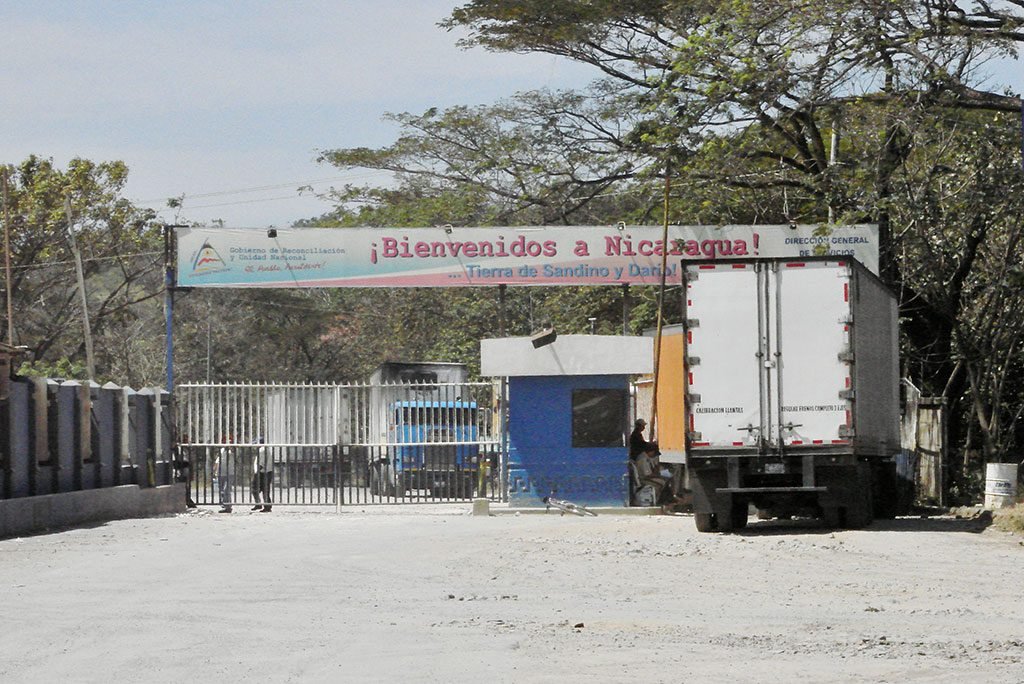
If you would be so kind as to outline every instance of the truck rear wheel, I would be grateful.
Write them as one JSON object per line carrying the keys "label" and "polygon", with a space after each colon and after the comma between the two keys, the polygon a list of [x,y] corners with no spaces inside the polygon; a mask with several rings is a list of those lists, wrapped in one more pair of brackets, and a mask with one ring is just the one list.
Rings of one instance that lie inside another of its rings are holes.
{"label": "truck rear wheel", "polygon": [[850,503],[847,509],[847,525],[852,528],[862,528],[870,525],[874,518],[873,511],[873,493],[871,469],[869,463],[857,463],[857,479],[858,485],[855,491],[851,492]]}
{"label": "truck rear wheel", "polygon": [[895,462],[887,461],[877,461],[871,468],[871,479],[874,491],[872,506],[874,517],[881,519],[893,519],[897,516],[899,507],[898,494],[898,481]]}
{"label": "truck rear wheel", "polygon": [[706,533],[714,531],[714,521],[713,514],[709,513],[695,513],[694,515],[695,525],[698,532]]}
{"label": "truck rear wheel", "polygon": [[[721,501],[723,497],[716,492],[717,487],[726,486],[724,470],[709,468],[688,470],[688,477],[693,499],[693,508],[696,527],[699,532],[711,532],[717,529],[722,532],[723,518],[729,517],[728,503],[732,499],[726,495],[726,502]],[[729,521],[724,521],[727,526]],[[723,503],[726,504],[723,510]]]}
{"label": "truck rear wheel", "polygon": [[733,529],[742,529],[746,527],[748,520],[749,511],[747,502],[742,500],[735,500],[732,502],[730,514]]}
{"label": "truck rear wheel", "polygon": [[844,528],[846,525],[846,511],[845,507],[835,506],[828,506],[823,508],[822,517],[826,526],[832,528]]}
{"label": "truck rear wheel", "polygon": [[820,469],[818,473],[818,483],[826,486],[828,491],[819,500],[821,515],[827,527],[853,529],[867,527],[872,521],[872,487],[870,467],[868,463],[860,462],[853,465],[833,466]]}
{"label": "truck rear wheel", "polygon": [[715,511],[714,515],[717,531],[721,533],[731,532],[737,524],[734,515],[734,504],[731,496],[726,496],[724,502],[720,499],[715,507]]}

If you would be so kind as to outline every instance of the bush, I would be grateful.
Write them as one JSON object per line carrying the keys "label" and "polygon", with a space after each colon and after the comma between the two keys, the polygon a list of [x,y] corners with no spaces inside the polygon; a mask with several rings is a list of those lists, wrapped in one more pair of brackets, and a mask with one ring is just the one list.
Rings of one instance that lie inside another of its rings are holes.
{"label": "bush", "polygon": [[1024,504],[1019,503],[1014,506],[1000,509],[993,512],[993,526],[1004,531],[1016,534],[1024,534]]}

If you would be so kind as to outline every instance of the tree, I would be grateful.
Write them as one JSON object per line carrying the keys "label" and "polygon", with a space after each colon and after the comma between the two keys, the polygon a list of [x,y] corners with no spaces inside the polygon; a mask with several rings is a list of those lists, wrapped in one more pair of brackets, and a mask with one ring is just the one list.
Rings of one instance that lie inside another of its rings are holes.
{"label": "tree", "polygon": [[[393,172],[401,183],[400,194],[419,198],[417,209],[426,212],[418,226],[462,222],[473,225],[584,224],[613,210],[629,209],[629,199],[607,194],[618,182],[635,177],[650,160],[634,151],[625,137],[631,129],[628,107],[612,89],[602,88],[589,94],[532,92],[495,105],[472,107],[458,106],[442,112],[432,109],[421,115],[400,114],[387,117],[399,124],[403,133],[395,143],[379,151],[364,148],[325,150],[319,158],[339,167],[365,167]],[[380,207],[380,200],[403,199],[392,192],[350,188],[335,197],[339,202],[370,202]],[[406,225],[400,215],[390,225]],[[426,198],[434,199],[434,211],[427,206]]]}
{"label": "tree", "polygon": [[53,161],[32,156],[16,166],[5,166],[9,179],[9,203],[15,343],[28,345],[35,359],[45,365],[62,359],[81,360],[84,356],[80,309],[68,241],[69,219],[64,208],[66,198],[70,198],[72,210],[70,224],[83,255],[92,329],[97,341],[98,369],[102,377],[116,377],[123,382],[153,381],[150,369],[140,372],[117,351],[125,326],[135,326],[147,318],[160,321],[159,310],[143,306],[162,292],[160,236],[151,211],[138,209],[120,195],[127,178],[127,167],[121,162],[98,163],[73,158],[65,172],[54,167]]}
{"label": "tree", "polygon": [[[424,193],[471,191],[500,209],[487,216],[534,222],[589,222],[654,217],[659,194],[651,180],[667,171],[674,179],[673,221],[716,223],[739,220],[822,222],[876,222],[882,232],[882,275],[901,295],[908,371],[929,393],[946,395],[953,403],[952,441],[967,446],[977,433],[986,434],[990,458],[1014,448],[1018,425],[1011,408],[1021,382],[1014,362],[1015,328],[997,325],[1021,304],[1004,283],[1020,266],[1016,223],[1023,180],[1015,156],[1021,97],[980,86],[981,69],[992,56],[1013,55],[1024,38],[1024,3],[1014,0],[999,4],[945,0],[845,0],[816,6],[794,1],[570,0],[473,0],[456,9],[443,25],[469,29],[465,43],[500,51],[548,53],[592,65],[600,79],[585,92],[523,95],[494,107],[397,117],[405,128],[399,143],[379,151],[334,150],[323,157],[339,165],[389,169],[402,178],[430,178]],[[577,145],[582,156],[562,154]]]}

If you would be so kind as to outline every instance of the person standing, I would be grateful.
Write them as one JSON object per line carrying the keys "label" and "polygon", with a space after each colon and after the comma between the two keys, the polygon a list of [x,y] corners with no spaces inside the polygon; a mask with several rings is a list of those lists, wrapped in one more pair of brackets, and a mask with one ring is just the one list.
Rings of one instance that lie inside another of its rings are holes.
{"label": "person standing", "polygon": [[187,508],[196,508],[196,504],[191,495],[191,489],[193,485],[191,475],[191,461],[189,456],[182,448],[178,453],[176,458],[171,462],[174,470],[174,479],[176,483],[185,483],[186,502]]}
{"label": "person standing", "polygon": [[253,454],[251,465],[250,496],[254,503],[251,509],[254,512],[262,509],[261,494],[263,478],[260,469],[260,450],[263,449],[263,439],[260,438],[256,440],[257,447]]}
{"label": "person standing", "polygon": [[217,477],[221,508],[218,512],[223,513],[232,513],[232,504],[231,489],[234,472],[234,450],[226,445],[220,448],[214,467]]}
{"label": "person standing", "polygon": [[254,461],[254,478],[258,492],[253,494],[258,504],[262,498],[262,509],[258,506],[253,507],[254,512],[259,508],[260,512],[271,512],[272,506],[272,492],[274,468],[274,461],[271,453],[264,443],[264,439],[260,438],[259,445]]}

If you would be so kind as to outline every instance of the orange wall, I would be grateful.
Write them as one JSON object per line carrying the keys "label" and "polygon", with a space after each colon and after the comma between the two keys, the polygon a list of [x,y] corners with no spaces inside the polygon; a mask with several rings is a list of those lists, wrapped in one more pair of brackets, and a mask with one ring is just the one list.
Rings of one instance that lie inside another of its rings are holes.
{"label": "orange wall", "polygon": [[669,450],[683,452],[685,444],[684,381],[684,337],[679,330],[663,331],[659,361],[657,403],[657,440],[662,451]]}

